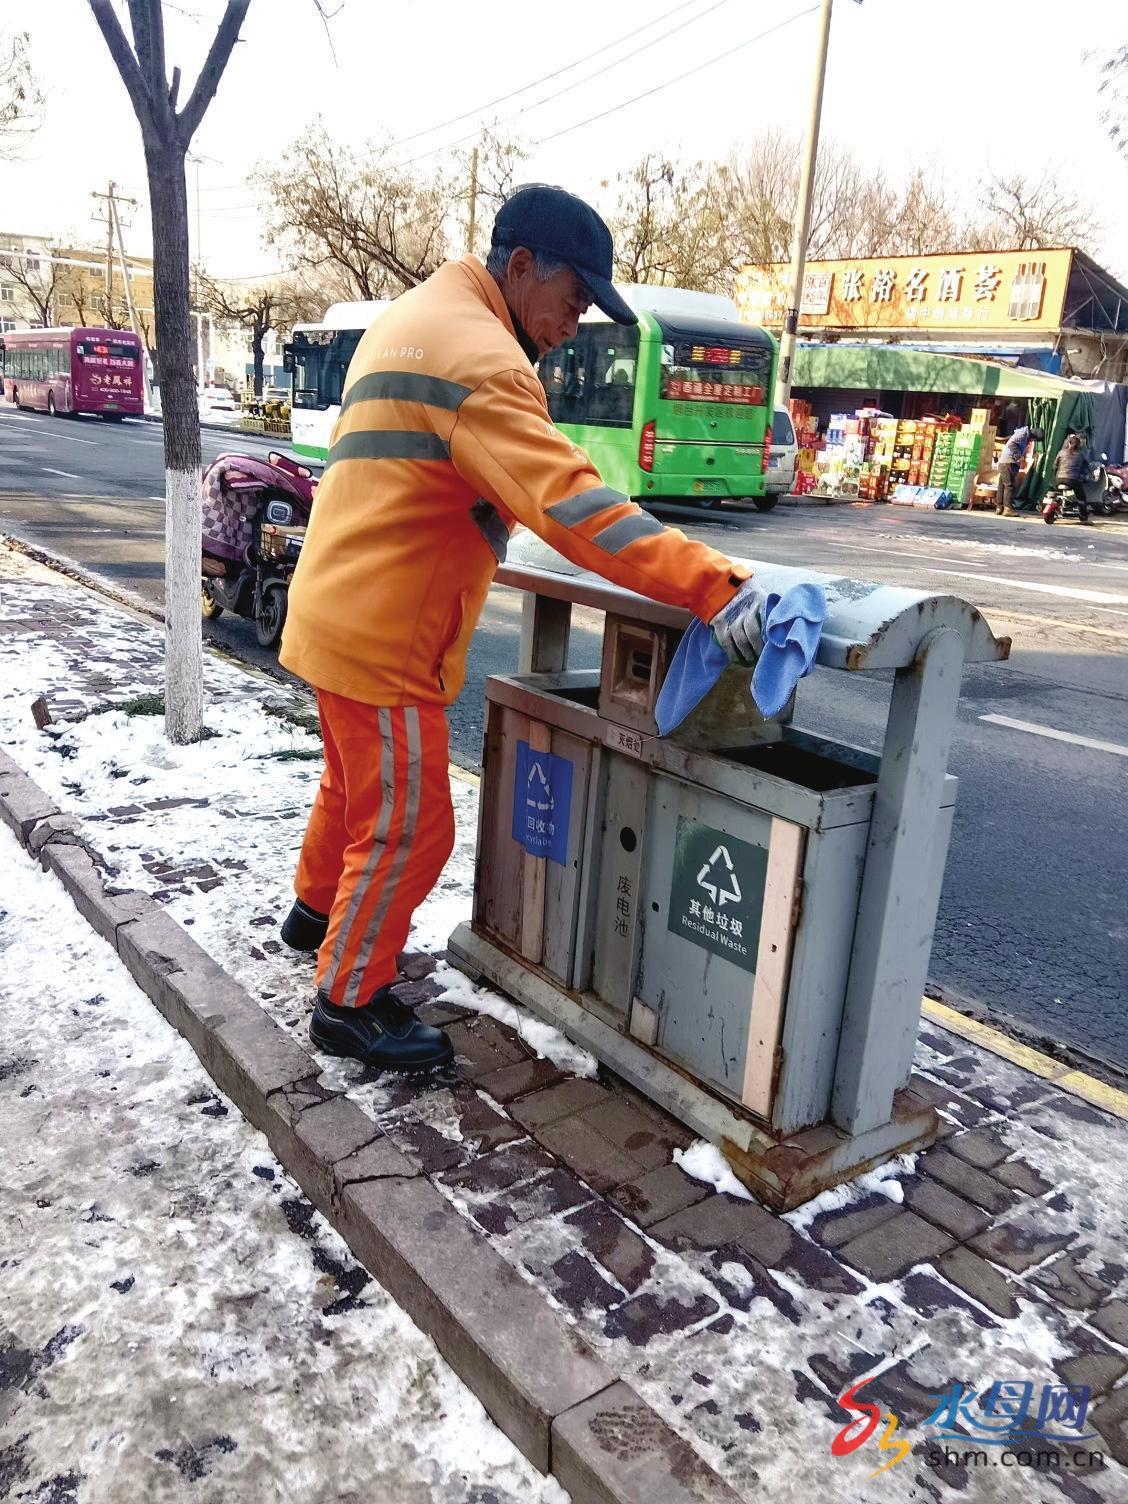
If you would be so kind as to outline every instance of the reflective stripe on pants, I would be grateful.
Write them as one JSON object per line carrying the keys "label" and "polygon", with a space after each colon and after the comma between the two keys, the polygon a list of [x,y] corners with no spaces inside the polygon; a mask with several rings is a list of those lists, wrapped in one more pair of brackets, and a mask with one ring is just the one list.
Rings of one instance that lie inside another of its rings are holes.
{"label": "reflective stripe on pants", "polygon": [[325,769],[308,823],[295,880],[296,895],[310,908],[331,915],[326,939],[318,953],[317,984],[334,1003],[358,1007],[397,976],[397,957],[406,943],[413,911],[432,890],[454,846],[454,822],[449,783],[448,727],[442,706],[375,707],[319,690],[317,700],[325,753]]}

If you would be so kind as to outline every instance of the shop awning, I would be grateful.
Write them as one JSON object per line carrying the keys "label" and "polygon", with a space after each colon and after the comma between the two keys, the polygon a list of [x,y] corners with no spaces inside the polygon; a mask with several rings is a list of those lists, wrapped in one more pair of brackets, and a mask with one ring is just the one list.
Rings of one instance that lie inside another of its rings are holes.
{"label": "shop awning", "polygon": [[895,391],[1011,397],[1047,397],[1055,400],[1065,391],[1077,390],[1079,385],[1064,378],[984,360],[972,359],[888,345],[802,342],[796,351],[792,373],[792,387],[857,389],[868,392]]}

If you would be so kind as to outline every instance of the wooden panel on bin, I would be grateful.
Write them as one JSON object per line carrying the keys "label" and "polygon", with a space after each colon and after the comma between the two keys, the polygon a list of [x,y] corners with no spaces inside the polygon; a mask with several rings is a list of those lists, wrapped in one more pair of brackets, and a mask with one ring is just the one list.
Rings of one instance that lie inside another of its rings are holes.
{"label": "wooden panel on bin", "polygon": [[512,836],[512,817],[517,743],[521,740],[529,741],[529,718],[503,707],[501,714],[499,755],[496,762],[496,782],[493,768],[489,769],[491,796],[491,835],[488,865],[484,860],[479,875],[489,891],[485,909],[485,925],[516,949],[520,947],[525,850]]}
{"label": "wooden panel on bin", "polygon": [[[544,922],[544,907],[547,858],[524,851],[524,859],[521,884],[520,951],[525,960],[539,964],[542,957]],[[528,739],[530,750],[546,754],[551,751],[551,729],[542,722],[530,719]]]}
{"label": "wooden panel on bin", "polygon": [[591,749],[591,745],[557,729],[553,729],[551,752],[572,762],[573,770],[567,858],[566,865],[548,860],[546,867],[542,964],[566,986],[571,986],[573,953],[576,938],[580,875],[584,849],[584,831]]}
{"label": "wooden panel on bin", "polygon": [[782,1031],[794,934],[795,907],[800,884],[805,843],[804,828],[775,817],[772,822],[752,1007],[749,1022],[742,1103],[753,1111],[770,1118],[775,1057]]}

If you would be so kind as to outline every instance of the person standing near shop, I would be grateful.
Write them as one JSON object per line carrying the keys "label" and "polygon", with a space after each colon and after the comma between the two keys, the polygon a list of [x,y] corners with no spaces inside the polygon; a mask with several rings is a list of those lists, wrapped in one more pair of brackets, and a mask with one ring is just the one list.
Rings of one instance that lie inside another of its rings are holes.
{"label": "person standing near shop", "polygon": [[637,318],[612,286],[612,238],[605,224],[586,203],[561,189],[537,183],[518,190],[498,209],[489,259],[451,262],[395,301],[366,332],[350,365],[341,410],[291,591],[280,662],[316,688],[326,765],[306,831],[282,938],[295,949],[317,952],[317,996],[309,1033],[316,1047],[378,1068],[417,1072],[443,1065],[453,1054],[447,1035],[417,1019],[391,992],[414,910],[433,888],[454,846],[446,710],[462,688],[470,639],[510,533],[521,522],[578,565],[641,594],[688,609],[709,625],[732,660],[751,664],[760,649],[764,595],[746,567],[662,524],[606,485],[586,454],[554,427],[533,362],[574,335],[591,302],[620,324]]}
{"label": "person standing near shop", "polygon": [[996,515],[1015,516],[1014,502],[1015,488],[1022,460],[1031,442],[1042,441],[1043,430],[1021,425],[1011,435],[1005,443],[1000,456],[998,475],[998,485],[996,501]]}

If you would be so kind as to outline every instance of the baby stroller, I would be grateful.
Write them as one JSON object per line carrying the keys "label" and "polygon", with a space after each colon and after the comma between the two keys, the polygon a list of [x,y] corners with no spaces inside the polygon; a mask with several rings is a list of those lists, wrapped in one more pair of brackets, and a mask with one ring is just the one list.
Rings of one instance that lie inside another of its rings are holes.
{"label": "baby stroller", "polygon": [[266,649],[277,645],[286,620],[288,586],[299,557],[312,506],[316,483],[309,469],[273,450],[266,459],[224,453],[207,467],[202,477],[203,513],[201,608],[204,618],[216,619],[225,609],[254,621],[257,642]]}

